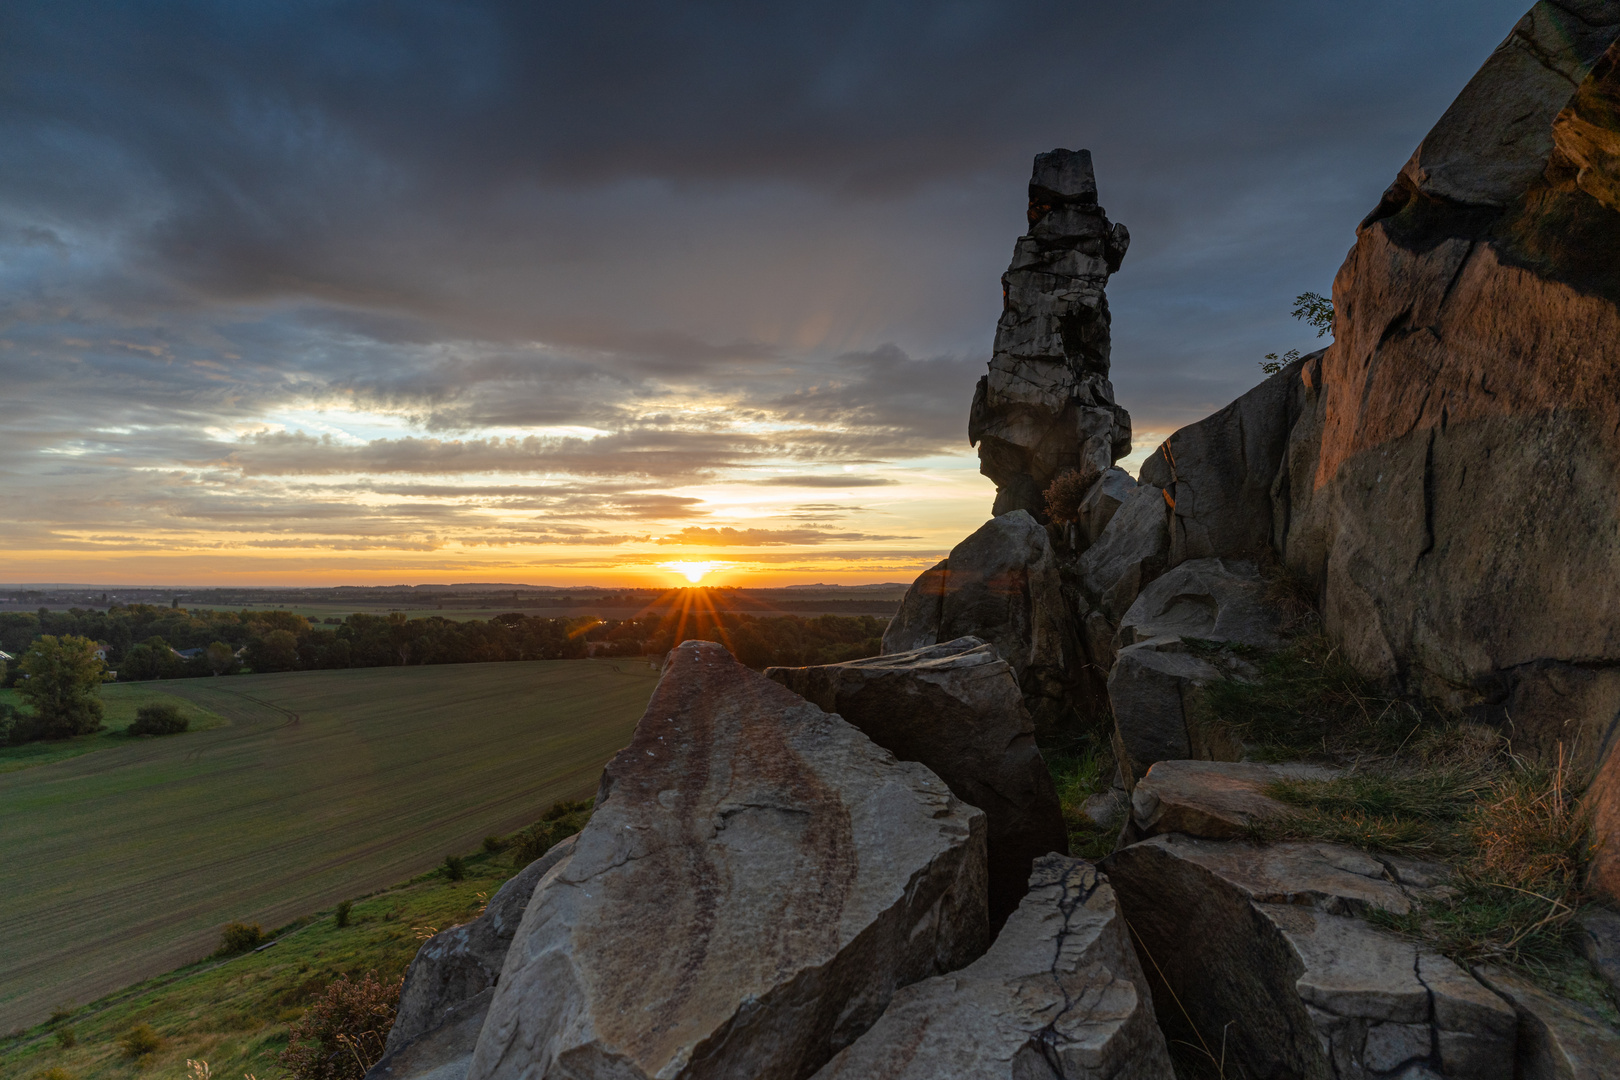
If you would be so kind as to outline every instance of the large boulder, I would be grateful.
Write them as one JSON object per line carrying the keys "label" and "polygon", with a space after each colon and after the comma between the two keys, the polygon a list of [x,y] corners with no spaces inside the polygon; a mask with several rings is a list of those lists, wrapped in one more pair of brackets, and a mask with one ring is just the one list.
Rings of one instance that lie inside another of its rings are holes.
{"label": "large boulder", "polygon": [[994,934],[1023,898],[1034,859],[1052,852],[1067,854],[1067,834],[1054,784],[1034,740],[1034,729],[1011,669],[989,645],[971,636],[909,652],[822,666],[766,669],[765,674],[829,713],[836,713],[901,760],[920,762],[943,780],[955,795],[986,813],[990,922]]}
{"label": "large boulder", "polygon": [[1164,835],[1116,851],[1103,862],[1151,970],[1157,1010],[1169,1036],[1223,1057],[1230,1075],[1311,1080],[1366,1080],[1388,1076],[1513,1080],[1517,1025],[1512,1007],[1457,965],[1435,952],[1375,927],[1356,915],[1373,907],[1404,914],[1426,889],[1402,883],[1402,866],[1331,844],[1289,843],[1263,848]]}
{"label": "large boulder", "polygon": [[1029,232],[1018,239],[1011,264],[1003,279],[1004,311],[998,323],[990,369],[977,386],[969,421],[969,442],[979,447],[981,471],[998,485],[994,514],[1022,509],[1045,522],[1044,491],[1061,472],[1076,471],[1087,486],[1130,450],[1130,418],[1115,402],[1111,383],[1109,315],[1103,289],[1123,258],[1130,237],[1123,226],[1110,223],[1098,202],[1090,152],[1058,150],[1036,156],[1029,192]]}
{"label": "large boulder", "polygon": [[[1108,693],[1114,720],[1113,744],[1126,789],[1133,791],[1138,780],[1158,761],[1181,759],[1237,761],[1243,756],[1242,742],[1214,721],[1203,699],[1206,688],[1232,673],[1190,650],[1179,637],[1154,637],[1120,650],[1107,679]],[[1234,664],[1243,662],[1232,657],[1218,658]]]}
{"label": "large boulder", "polygon": [[991,519],[953,549],[946,559],[920,576],[907,593],[883,637],[883,655],[902,653],[971,635],[989,643],[1013,671],[1037,729],[1044,734],[1068,724],[1072,692],[1080,668],[1077,632],[1064,596],[1058,564],[1045,528],[1021,509]]}
{"label": "large boulder", "polygon": [[1288,449],[1290,431],[1303,413],[1307,400],[1304,372],[1320,353],[1295,361],[1219,411],[1174,433],[1145,461],[1138,474],[1141,483],[1162,488],[1170,507],[1168,565],[1174,567],[1188,560],[1253,555],[1271,548],[1273,528],[1272,487]]}
{"label": "large boulder", "polygon": [[1093,545],[1080,556],[1076,569],[1087,599],[1108,626],[1116,626],[1135,600],[1142,587],[1157,577],[1167,566],[1169,542],[1168,526],[1169,504],[1162,488],[1144,484],[1133,489],[1113,514]]}
{"label": "large boulder", "polygon": [[439,1025],[453,1009],[496,985],[508,950],[536,887],[548,872],[571,853],[577,838],[570,837],[557,844],[500,887],[477,919],[435,934],[421,946],[406,973],[396,1017],[385,1046],[389,1052],[397,1051],[419,1035]]}
{"label": "large boulder", "polygon": [[[1321,593],[1324,625],[1359,669],[1503,724],[1520,753],[1546,760],[1575,750],[1574,769],[1604,801],[1602,764],[1619,709],[1620,625],[1612,616],[1620,601],[1620,316],[1620,1],[1570,0],[1536,4],[1457,97],[1367,218],[1334,282],[1335,342],[1301,378],[1312,383],[1274,488],[1287,513],[1278,538],[1286,563]],[[1593,878],[1599,889],[1620,898],[1620,842],[1614,815],[1596,814],[1603,842]]]}
{"label": "large boulder", "polygon": [[1027,896],[986,955],[961,972],[920,982],[899,992],[877,1024],[816,1074],[818,1080],[973,1080],[1057,1078],[1068,1080],[1173,1080],[1174,1075],[1142,971],[1108,881],[1086,862],[1053,855],[1038,860]]}
{"label": "large boulder", "polygon": [[675,649],[631,742],[606,766],[593,815],[568,862],[531,901],[502,970],[468,1075],[473,1079],[758,1077],[807,1077],[874,1023],[898,987],[962,967],[982,953],[987,939],[983,813],[965,804],[920,763],[900,762],[846,722],[739,664],[718,644],[690,641]]}
{"label": "large boulder", "polygon": [[1074,549],[1082,551],[1096,543],[1115,514],[1138,485],[1126,470],[1115,466],[1108,469],[1090,488],[1076,510]]}
{"label": "large boulder", "polygon": [[1181,563],[1144,587],[1120,621],[1118,639],[1122,647],[1160,637],[1207,640],[1271,649],[1281,644],[1278,612],[1266,599],[1266,586],[1255,563],[1246,560],[1207,558]]}

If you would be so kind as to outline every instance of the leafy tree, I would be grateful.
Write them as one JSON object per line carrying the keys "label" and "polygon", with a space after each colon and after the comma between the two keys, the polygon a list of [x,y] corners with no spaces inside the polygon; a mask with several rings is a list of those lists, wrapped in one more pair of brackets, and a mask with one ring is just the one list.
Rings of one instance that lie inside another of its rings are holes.
{"label": "leafy tree", "polygon": [[58,739],[95,732],[102,728],[102,705],[99,699],[99,689],[105,664],[96,654],[94,641],[82,637],[45,635],[34,642],[19,664],[23,678],[17,689],[34,706],[35,738]]}
{"label": "leafy tree", "polygon": [[276,629],[269,632],[251,644],[247,655],[249,663],[255,672],[274,672],[294,670],[299,666],[298,641],[293,633],[284,629]]}
{"label": "leafy tree", "polygon": [[[1323,337],[1333,329],[1334,309],[1330,299],[1314,292],[1306,292],[1296,296],[1291,314],[1295,318],[1317,329],[1317,338]],[[1291,349],[1282,354],[1269,353],[1261,363],[1262,370],[1268,375],[1277,373],[1284,367],[1300,357],[1301,353],[1296,349]]]}
{"label": "leafy tree", "polygon": [[206,657],[209,668],[215,676],[227,673],[235,667],[234,651],[229,644],[216,640],[207,646]]}

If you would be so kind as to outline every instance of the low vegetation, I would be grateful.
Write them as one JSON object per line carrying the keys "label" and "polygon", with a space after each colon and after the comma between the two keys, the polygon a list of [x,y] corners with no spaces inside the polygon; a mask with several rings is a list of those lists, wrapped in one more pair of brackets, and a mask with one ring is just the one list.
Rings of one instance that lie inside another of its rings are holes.
{"label": "low vegetation", "polygon": [[515,850],[517,835],[535,835],[538,826],[589,818],[589,804],[570,802],[551,807],[535,825],[510,836],[494,835],[501,852],[481,850],[463,856],[464,878],[453,882],[437,871],[281,927],[264,936],[277,942],[274,949],[206,960],[130,987],[83,1007],[60,1007],[47,1022],[0,1040],[0,1075],[35,1080],[129,1080],[140,1077],[236,1078],[244,1075],[295,1080],[357,1080],[379,1057],[398,1000],[402,977],[425,932],[470,921],[516,868],[505,853]]}
{"label": "low vegetation", "polygon": [[150,735],[167,735],[183,733],[188,730],[190,722],[183,714],[176,703],[160,703],[144,706],[138,709],[136,720],[126,728],[126,734],[131,736]]}

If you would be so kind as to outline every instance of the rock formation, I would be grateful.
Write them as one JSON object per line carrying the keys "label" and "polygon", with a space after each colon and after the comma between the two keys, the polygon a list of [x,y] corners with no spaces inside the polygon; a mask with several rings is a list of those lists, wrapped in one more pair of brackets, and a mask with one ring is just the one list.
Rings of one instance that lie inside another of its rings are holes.
{"label": "rock formation", "polygon": [[606,767],[593,816],[568,861],[533,898],[508,954],[474,1055],[472,1078],[806,1077],[876,1022],[896,988],[970,963],[986,946],[984,818],[920,764],[898,761],[852,726],[739,664],[718,644],[690,641],[675,649],[631,743]]}
{"label": "rock formation", "polygon": [[1011,669],[988,644],[970,636],[942,644],[896,654],[826,666],[766,669],[765,674],[829,713],[836,713],[901,760],[920,762],[942,779],[956,796],[986,813],[991,932],[998,930],[1023,897],[1034,859],[1052,852],[1067,854],[1067,833],[1049,771],[1035,743],[1033,726]]}
{"label": "rock formation", "polygon": [[1153,972],[1158,1016],[1170,1035],[1224,1056],[1230,1072],[1243,1076],[1351,1080],[1388,1076],[1513,1080],[1517,1025],[1512,1006],[1445,957],[1374,927],[1356,915],[1375,907],[1402,914],[1436,886],[1420,865],[1377,860],[1353,849],[1325,843],[1282,843],[1263,848],[1161,835],[1117,851],[1103,862]]}
{"label": "rock formation", "polygon": [[1108,881],[1089,863],[1053,855],[1038,860],[1027,896],[985,957],[958,973],[927,980],[900,991],[877,1024],[816,1074],[816,1080],[994,1080],[1114,1080],[1173,1080],[1174,1076],[1144,977]]}
{"label": "rock formation", "polygon": [[1059,149],[1036,156],[1029,188],[1028,233],[1017,240],[1013,259],[1003,279],[1004,311],[998,323],[989,373],[979,380],[970,414],[969,439],[979,450],[981,472],[997,484],[994,515],[1021,509],[1045,523],[1044,491],[1061,472],[1074,469],[1087,487],[1130,449],[1130,416],[1115,403],[1110,380],[1110,320],[1104,291],[1109,275],[1118,270],[1130,239],[1124,225],[1110,223],[1099,205],[1090,152]]}
{"label": "rock formation", "polygon": [[902,653],[970,635],[988,642],[1013,671],[1038,731],[1044,734],[1066,726],[1071,688],[1082,666],[1075,626],[1063,593],[1059,569],[1046,532],[1026,511],[1015,510],[994,518],[954,548],[948,557],[916,579],[882,638],[883,655]]}

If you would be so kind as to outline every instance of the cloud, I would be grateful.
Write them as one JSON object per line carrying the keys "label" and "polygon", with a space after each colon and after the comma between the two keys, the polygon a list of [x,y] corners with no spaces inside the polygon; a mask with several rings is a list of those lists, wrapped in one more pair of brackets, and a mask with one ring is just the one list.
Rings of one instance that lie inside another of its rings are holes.
{"label": "cloud", "polygon": [[690,526],[677,533],[656,538],[659,544],[699,545],[716,547],[802,545],[833,543],[878,542],[919,539],[915,536],[882,535],[853,532],[836,533],[813,529],[790,529],[778,530],[762,529],[710,528]]}

